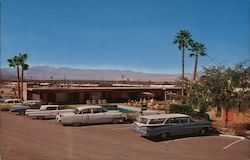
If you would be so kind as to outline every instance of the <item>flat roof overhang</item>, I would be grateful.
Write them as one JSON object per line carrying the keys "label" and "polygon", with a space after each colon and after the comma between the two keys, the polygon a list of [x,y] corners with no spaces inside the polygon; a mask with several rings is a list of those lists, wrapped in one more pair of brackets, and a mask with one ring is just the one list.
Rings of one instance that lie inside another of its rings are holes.
{"label": "flat roof overhang", "polygon": [[83,87],[70,87],[66,88],[60,87],[42,87],[40,88],[27,88],[28,91],[35,91],[33,92],[40,91],[103,91],[108,90],[106,91],[115,90],[164,90],[179,90],[182,88],[180,87],[171,87],[167,88],[151,87]]}

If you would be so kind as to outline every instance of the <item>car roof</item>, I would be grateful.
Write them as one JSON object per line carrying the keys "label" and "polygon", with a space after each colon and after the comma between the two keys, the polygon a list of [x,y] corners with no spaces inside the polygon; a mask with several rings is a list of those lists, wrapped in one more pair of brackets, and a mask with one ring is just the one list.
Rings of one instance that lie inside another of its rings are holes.
{"label": "car roof", "polygon": [[20,101],[21,102],[23,100],[19,99],[6,99],[5,102],[12,101]]}
{"label": "car roof", "polygon": [[95,105],[85,105],[87,106],[82,106],[76,108],[79,110],[88,109],[99,108],[103,108],[101,106]]}
{"label": "car roof", "polygon": [[176,113],[177,114],[164,114],[150,115],[140,116],[140,118],[152,119],[159,118],[174,118],[179,117],[177,118],[184,117],[189,117],[189,116],[184,114],[180,114]]}

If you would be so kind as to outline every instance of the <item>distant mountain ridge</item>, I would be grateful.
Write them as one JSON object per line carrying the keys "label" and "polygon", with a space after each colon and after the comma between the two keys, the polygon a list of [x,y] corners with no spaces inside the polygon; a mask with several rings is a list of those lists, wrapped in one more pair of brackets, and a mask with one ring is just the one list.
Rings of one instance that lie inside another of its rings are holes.
{"label": "distant mountain ridge", "polygon": [[[25,72],[25,78],[27,79],[40,80],[47,80],[51,79],[51,77],[55,80],[64,80],[62,79],[71,80],[126,80],[128,79],[132,81],[172,81],[177,80],[175,79],[181,75],[179,74],[165,74],[145,73],[125,70],[97,69],[78,69],[67,67],[61,67],[55,68],[57,67],[43,66],[34,66],[29,68],[29,70]],[[10,68],[5,68],[1,69],[1,79],[12,79],[16,77],[16,72],[14,69]],[[187,73],[186,77],[190,78],[191,74]]]}

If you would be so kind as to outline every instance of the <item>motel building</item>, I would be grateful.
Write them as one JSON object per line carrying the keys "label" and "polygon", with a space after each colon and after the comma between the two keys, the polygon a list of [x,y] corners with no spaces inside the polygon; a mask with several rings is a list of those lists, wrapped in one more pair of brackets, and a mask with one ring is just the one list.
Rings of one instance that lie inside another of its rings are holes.
{"label": "motel building", "polygon": [[122,84],[114,84],[110,87],[99,87],[99,84],[76,84],[66,85],[68,84],[50,85],[49,83],[31,84],[24,83],[23,96],[24,100],[40,100],[46,104],[85,104],[89,101],[105,100],[109,103],[118,103],[127,102],[130,100],[139,100],[145,98],[152,98],[161,101],[171,99],[178,97],[181,93],[181,87],[173,85],[151,85],[143,86],[145,85]]}

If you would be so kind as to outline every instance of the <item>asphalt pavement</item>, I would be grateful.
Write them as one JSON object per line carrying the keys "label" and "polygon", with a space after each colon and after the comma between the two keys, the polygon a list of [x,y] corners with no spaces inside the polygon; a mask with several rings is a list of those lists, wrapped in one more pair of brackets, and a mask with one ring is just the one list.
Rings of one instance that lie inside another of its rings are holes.
{"label": "asphalt pavement", "polygon": [[53,120],[34,120],[26,116],[16,115],[12,113],[0,111],[0,160],[80,160],[164,160],[226,160],[250,160],[250,140],[215,135],[205,136],[179,137],[174,138],[164,141],[156,141],[143,138],[133,133],[130,129],[131,125],[129,124],[115,124],[95,125],[75,127],[71,126],[63,126],[58,124]]}

